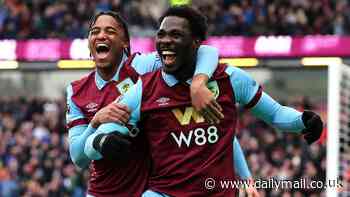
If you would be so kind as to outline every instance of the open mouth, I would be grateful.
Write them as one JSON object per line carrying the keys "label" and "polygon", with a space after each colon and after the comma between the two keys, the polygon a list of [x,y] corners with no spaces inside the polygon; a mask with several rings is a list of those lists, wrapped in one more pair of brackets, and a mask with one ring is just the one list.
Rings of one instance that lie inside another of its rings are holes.
{"label": "open mouth", "polygon": [[98,58],[103,59],[107,57],[109,53],[110,49],[110,46],[107,44],[103,43],[99,43],[97,44],[96,45],[96,51]]}
{"label": "open mouth", "polygon": [[176,53],[172,51],[167,50],[163,50],[165,51],[162,51],[162,58],[165,65],[170,65],[175,63],[176,57]]}

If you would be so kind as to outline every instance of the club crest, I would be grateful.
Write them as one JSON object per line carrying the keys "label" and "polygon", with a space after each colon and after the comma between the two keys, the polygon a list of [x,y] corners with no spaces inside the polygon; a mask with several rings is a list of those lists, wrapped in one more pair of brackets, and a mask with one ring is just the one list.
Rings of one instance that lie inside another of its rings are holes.
{"label": "club crest", "polygon": [[121,94],[125,94],[130,88],[133,84],[134,85],[133,81],[129,78],[126,79],[121,82],[117,84],[117,88],[118,90]]}

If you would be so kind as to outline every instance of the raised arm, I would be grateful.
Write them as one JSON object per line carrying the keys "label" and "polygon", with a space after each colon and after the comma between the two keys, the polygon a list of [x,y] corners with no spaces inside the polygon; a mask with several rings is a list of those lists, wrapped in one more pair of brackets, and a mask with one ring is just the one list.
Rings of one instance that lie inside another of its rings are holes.
{"label": "raised arm", "polygon": [[211,78],[216,69],[218,65],[219,57],[219,53],[217,48],[211,46],[205,45],[201,45],[198,50],[197,55],[196,68],[194,76],[202,74],[209,78]]}
{"label": "raised arm", "polygon": [[129,91],[122,96],[120,96],[117,100],[121,104],[125,105],[131,112],[130,118],[128,126],[120,123],[106,123],[102,124],[97,128],[96,132],[88,137],[85,144],[84,151],[88,158],[92,160],[98,160],[104,157],[105,158],[112,159],[120,157],[128,152],[129,147],[130,143],[127,139],[127,137],[134,137],[138,134],[138,130],[135,126],[140,118],[140,110],[142,91],[142,81],[139,79],[135,85],[131,87]]}
{"label": "raised arm", "polygon": [[236,101],[252,111],[254,115],[259,118],[281,131],[295,132],[304,134],[304,137],[309,144],[310,144],[317,140],[320,136],[322,131],[323,125],[322,121],[318,115],[313,112],[307,111],[301,113],[292,108],[281,105],[270,97],[270,96],[263,92],[261,86],[254,80],[244,71],[238,68],[230,66],[226,71],[230,76],[231,84],[234,90]]}
{"label": "raised arm", "polygon": [[192,83],[190,88],[192,104],[195,109],[202,114],[205,119],[210,123],[218,123],[223,117],[221,106],[215,101],[214,95],[207,87],[207,82],[212,76],[218,65],[219,55],[218,51],[216,48],[205,45],[201,45],[201,46],[198,50],[197,64],[196,66],[195,75],[193,78]]}
{"label": "raised arm", "polygon": [[[196,67],[195,74],[196,75],[203,74],[210,78],[214,72],[217,66],[218,62],[219,54],[217,48],[206,45],[201,45],[198,50]],[[136,55],[132,62],[131,66],[140,74],[142,75],[148,73],[148,72],[152,72],[158,69],[162,66],[162,63],[160,58],[157,52],[150,52],[152,53]]]}

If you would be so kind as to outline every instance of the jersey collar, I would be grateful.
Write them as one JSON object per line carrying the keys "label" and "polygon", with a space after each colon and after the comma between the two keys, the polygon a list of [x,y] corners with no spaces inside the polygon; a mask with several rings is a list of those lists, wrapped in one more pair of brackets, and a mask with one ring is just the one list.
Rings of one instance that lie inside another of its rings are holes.
{"label": "jersey collar", "polygon": [[[179,83],[179,82],[175,77],[175,76],[165,73],[163,70],[161,72],[163,80],[164,80],[166,84],[170,87],[172,87]],[[189,85],[191,85],[192,81],[192,77],[191,79],[189,79],[185,82]]]}
{"label": "jersey collar", "polygon": [[127,59],[127,57],[125,53],[123,53],[122,61],[121,62],[118,67],[117,71],[113,77],[109,81],[105,81],[98,73],[96,69],[95,76],[95,82],[98,89],[100,90],[110,81],[117,81],[115,82],[119,81],[119,73],[124,63]]}

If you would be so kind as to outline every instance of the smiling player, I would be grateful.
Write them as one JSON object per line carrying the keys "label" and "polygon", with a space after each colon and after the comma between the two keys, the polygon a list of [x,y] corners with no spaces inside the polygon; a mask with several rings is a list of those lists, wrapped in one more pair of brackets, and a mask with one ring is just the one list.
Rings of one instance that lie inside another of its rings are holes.
{"label": "smiling player", "polygon": [[[82,168],[90,166],[90,175],[88,187],[88,196],[100,197],[119,196],[135,196],[139,197],[145,189],[148,178],[149,170],[149,155],[147,144],[141,136],[128,141],[119,141],[125,143],[120,146],[120,150],[125,149],[125,146],[132,145],[131,158],[126,157],[118,160],[104,159],[90,162],[90,160],[84,153],[85,140],[93,133],[100,124],[107,122],[127,122],[129,118],[129,110],[124,106],[112,103],[119,95],[125,93],[129,86],[133,85],[141,74],[155,70],[161,66],[161,61],[155,52],[148,55],[130,54],[130,40],[126,24],[122,18],[116,13],[112,12],[101,12],[92,19],[88,39],[90,52],[96,65],[96,70],[92,71],[89,75],[79,80],[72,82],[67,89],[67,102],[68,106],[67,117],[67,126],[69,129],[69,149],[72,160],[76,165]],[[206,46],[202,46],[198,53],[198,63],[192,94],[195,98],[196,105],[205,110],[216,111],[217,109],[211,107],[211,103],[215,103],[211,93],[206,87],[206,82],[208,77],[203,74],[211,75],[215,68],[218,60],[218,53],[216,49]],[[219,118],[206,116],[212,121],[217,121]],[[206,110],[208,102],[210,105]],[[107,143],[109,139],[104,139]]]}
{"label": "smiling player", "polygon": [[[115,123],[106,123],[101,125],[93,135],[89,136],[85,145],[85,154],[92,159],[98,159],[106,155],[99,150],[105,149],[117,154],[118,148],[109,148],[107,143],[101,140],[104,136],[117,136],[122,134],[126,138],[132,138],[136,135],[146,135],[145,139],[150,145],[150,150],[152,157],[152,169],[148,185],[150,189],[146,195],[155,196],[196,197],[209,196],[233,196],[238,192],[234,189],[225,189],[218,187],[212,190],[205,189],[204,185],[205,179],[212,178],[219,180],[235,180],[235,173],[233,169],[233,148],[232,141],[235,135],[237,116],[236,102],[251,110],[254,115],[283,131],[289,131],[302,134],[308,143],[312,143],[320,137],[323,125],[319,116],[313,112],[309,111],[299,112],[291,108],[282,106],[262,91],[261,87],[244,71],[233,66],[219,65],[208,85],[215,89],[217,102],[223,107],[224,119],[216,124],[210,124],[204,121],[192,107],[189,92],[190,79],[194,72],[195,68],[198,47],[205,38],[206,30],[206,24],[203,16],[191,8],[184,6],[170,8],[161,19],[161,23],[156,40],[157,50],[165,67],[161,69],[145,75],[123,96],[119,99],[120,103],[127,105],[131,111],[130,124],[140,123],[142,130],[138,133],[133,133],[123,125]],[[156,102],[161,98],[169,98],[164,102]]]}

